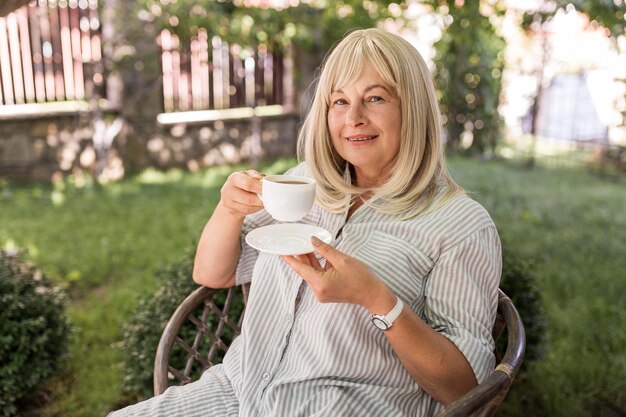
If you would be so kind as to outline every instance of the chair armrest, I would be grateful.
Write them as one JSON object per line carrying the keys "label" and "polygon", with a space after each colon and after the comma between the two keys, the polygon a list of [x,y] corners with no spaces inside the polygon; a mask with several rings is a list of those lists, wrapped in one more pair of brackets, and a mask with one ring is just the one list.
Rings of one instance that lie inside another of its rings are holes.
{"label": "chair armrest", "polygon": [[523,325],[520,315],[510,299],[503,291],[499,289],[498,314],[502,316],[503,322],[496,321],[494,328],[494,336],[497,337],[501,333],[503,323],[507,331],[507,346],[501,361],[492,372],[484,381],[439,413],[436,417],[465,417],[474,415],[482,417],[492,416],[505,397],[522,364],[526,343],[526,339]]}
{"label": "chair armrest", "polygon": [[168,378],[169,355],[181,327],[191,313],[206,300],[212,297],[220,290],[206,287],[199,287],[186,297],[176,310],[168,322],[161,336],[157,349],[155,358],[153,382],[155,395],[160,395],[169,387]]}
{"label": "chair armrest", "polygon": [[471,390],[452,404],[439,413],[436,417],[467,417],[480,410],[488,404],[502,392],[507,389],[511,382],[511,380],[506,373],[499,370],[494,370],[490,376],[475,388]]}

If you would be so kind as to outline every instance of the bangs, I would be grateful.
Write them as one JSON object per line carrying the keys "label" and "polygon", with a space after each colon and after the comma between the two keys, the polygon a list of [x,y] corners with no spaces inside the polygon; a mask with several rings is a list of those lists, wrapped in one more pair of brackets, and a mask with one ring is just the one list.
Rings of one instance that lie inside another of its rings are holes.
{"label": "bangs", "polygon": [[389,63],[373,39],[365,36],[354,36],[351,42],[345,42],[333,51],[325,65],[327,71],[328,77],[323,84],[326,87],[324,93],[327,103],[331,94],[336,91],[342,89],[348,84],[358,79],[366,65],[372,65],[393,93],[399,97],[398,84]]}

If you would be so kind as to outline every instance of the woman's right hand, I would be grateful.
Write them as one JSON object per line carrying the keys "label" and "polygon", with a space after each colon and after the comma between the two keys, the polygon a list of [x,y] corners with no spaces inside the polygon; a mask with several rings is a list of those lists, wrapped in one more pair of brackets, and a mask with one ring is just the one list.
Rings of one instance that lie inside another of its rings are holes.
{"label": "woman's right hand", "polygon": [[261,194],[261,181],[264,175],[254,170],[249,170],[245,171],[232,173],[227,179],[220,192],[221,196],[220,204],[227,210],[230,215],[242,219],[247,215],[261,210],[264,206],[257,194]]}
{"label": "woman's right hand", "polygon": [[264,207],[257,193],[261,192],[261,180],[264,175],[252,170],[232,173],[221,188],[221,196],[220,201],[204,228],[198,244],[194,263],[193,278],[198,284],[213,288],[225,288],[235,284],[235,273],[240,254],[240,241],[243,222],[246,215],[259,211]]}

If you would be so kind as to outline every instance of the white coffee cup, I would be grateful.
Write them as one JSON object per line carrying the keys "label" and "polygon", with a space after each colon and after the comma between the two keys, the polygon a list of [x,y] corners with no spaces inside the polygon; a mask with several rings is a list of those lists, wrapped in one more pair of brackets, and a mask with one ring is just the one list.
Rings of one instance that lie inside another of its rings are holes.
{"label": "white coffee cup", "polygon": [[279,221],[292,222],[302,219],[311,209],[314,202],[316,185],[314,179],[306,177],[287,175],[271,175],[263,178],[262,183],[262,191],[259,196],[261,199],[267,212],[275,219]]}

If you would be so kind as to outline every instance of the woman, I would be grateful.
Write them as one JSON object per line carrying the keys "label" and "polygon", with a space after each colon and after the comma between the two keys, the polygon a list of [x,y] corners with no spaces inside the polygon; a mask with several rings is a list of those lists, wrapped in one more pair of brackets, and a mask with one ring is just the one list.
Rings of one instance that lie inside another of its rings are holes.
{"label": "woman", "polygon": [[119,415],[370,416],[430,416],[468,391],[488,375],[494,365],[493,344],[490,331],[495,317],[501,266],[500,244],[495,226],[483,207],[469,198],[449,176],[444,165],[439,112],[432,80],[419,52],[400,37],[373,28],[350,33],[333,50],[324,63],[311,110],[300,133],[299,148],[305,162],[293,169],[290,174],[311,176],[318,182],[316,205],[302,221],[325,228],[335,237],[331,245],[313,239],[315,253],[291,258],[257,252],[242,239],[252,229],[276,222],[264,211],[259,197],[261,175],[254,171],[232,173],[221,190],[221,200],[203,231],[196,253],[193,279],[204,286],[221,287],[253,281],[241,336],[235,340],[222,364],[209,369],[197,383],[170,389],[161,396],[125,410]]}

